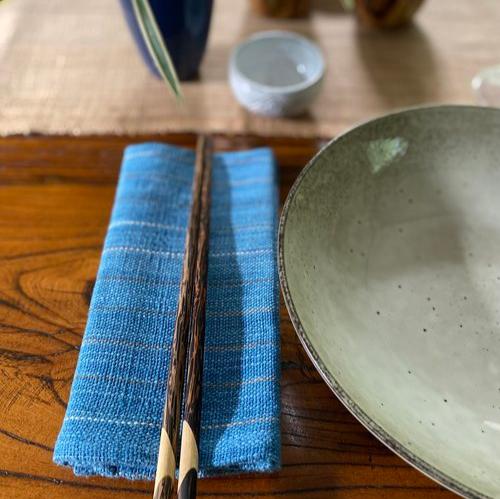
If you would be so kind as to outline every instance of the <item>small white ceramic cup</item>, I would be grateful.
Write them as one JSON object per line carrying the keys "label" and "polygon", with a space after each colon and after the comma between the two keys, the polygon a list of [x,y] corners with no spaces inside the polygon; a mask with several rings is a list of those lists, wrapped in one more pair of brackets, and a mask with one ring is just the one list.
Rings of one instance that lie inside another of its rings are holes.
{"label": "small white ceramic cup", "polygon": [[280,31],[269,31],[256,34],[237,46],[230,59],[229,68],[230,84],[236,98],[242,106],[255,113],[274,117],[299,115],[305,112],[319,92],[325,69],[324,59],[320,49],[316,44],[304,37],[290,32]]}

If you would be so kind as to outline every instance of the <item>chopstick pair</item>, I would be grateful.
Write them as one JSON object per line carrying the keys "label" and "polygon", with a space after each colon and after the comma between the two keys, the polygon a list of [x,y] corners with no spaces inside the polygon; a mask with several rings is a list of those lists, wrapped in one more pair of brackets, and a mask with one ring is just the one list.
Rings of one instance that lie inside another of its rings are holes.
{"label": "chopstick pair", "polygon": [[[204,346],[205,320],[210,200],[212,142],[210,138],[202,136],[198,139],[192,191],[192,203],[189,224],[185,242],[185,250],[175,327],[173,336],[165,405],[162,424],[157,467],[154,490],[154,499],[166,499],[172,496],[174,490],[176,461],[179,444],[179,434],[182,397],[184,393],[184,406],[179,464],[178,495],[179,499],[195,498],[199,456],[198,448],[200,425],[202,377]],[[186,352],[188,359],[186,387],[184,381],[186,369]]]}

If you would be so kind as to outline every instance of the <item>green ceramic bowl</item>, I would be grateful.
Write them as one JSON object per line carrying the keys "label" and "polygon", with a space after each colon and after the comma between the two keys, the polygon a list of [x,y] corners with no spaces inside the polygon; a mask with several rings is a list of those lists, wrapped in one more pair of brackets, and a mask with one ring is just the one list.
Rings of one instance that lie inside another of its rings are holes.
{"label": "green ceramic bowl", "polygon": [[379,439],[414,466],[452,490],[467,497],[500,497],[500,110],[475,107],[447,106],[412,109],[385,116],[357,127],[329,143],[304,169],[290,192],[281,217],[279,237],[280,278],[286,304],[301,341],[326,382],[349,410]]}

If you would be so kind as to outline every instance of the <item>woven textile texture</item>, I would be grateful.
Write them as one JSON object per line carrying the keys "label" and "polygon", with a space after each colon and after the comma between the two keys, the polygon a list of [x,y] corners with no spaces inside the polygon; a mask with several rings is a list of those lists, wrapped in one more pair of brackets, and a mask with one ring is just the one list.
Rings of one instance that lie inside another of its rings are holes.
{"label": "woven textile texture", "polygon": [[[66,415],[54,451],[55,463],[71,466],[77,475],[119,476],[135,479],[151,479],[155,471],[172,333],[174,325],[183,257],[185,235],[190,208],[194,155],[192,151],[161,144],[148,143],[130,146],[126,149],[111,220],[106,238]],[[215,154],[213,168],[205,363],[204,369],[200,469],[202,476],[238,472],[272,471],[280,465],[279,338],[279,293],[276,262],[277,200],[276,169],[272,153],[267,149]]]}
{"label": "woven textile texture", "polygon": [[[344,15],[339,1],[320,0],[315,2],[310,17],[301,20],[272,18],[255,15],[249,1],[219,0],[215,2],[207,48],[200,70],[200,80],[182,84],[183,106],[175,106],[163,82],[150,74],[139,55],[117,0],[0,0],[0,135],[37,133],[50,134],[134,134],[176,132],[235,134],[329,139],[362,121],[398,108],[427,103],[474,103],[474,96],[470,86],[471,77],[482,68],[498,64],[500,39],[495,1],[446,0],[426,2],[417,15],[414,28],[399,30],[392,36],[382,32],[362,32],[352,15]],[[315,40],[322,49],[327,65],[322,91],[306,115],[293,119],[261,117],[245,111],[234,98],[226,77],[232,50],[250,35],[267,30],[290,30]]]}

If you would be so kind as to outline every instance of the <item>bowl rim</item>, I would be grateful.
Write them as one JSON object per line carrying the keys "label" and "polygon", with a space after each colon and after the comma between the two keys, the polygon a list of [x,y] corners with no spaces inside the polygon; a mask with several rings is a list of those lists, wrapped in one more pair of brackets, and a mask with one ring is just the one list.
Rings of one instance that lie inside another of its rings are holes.
{"label": "bowl rim", "polygon": [[384,114],[378,117],[361,121],[328,142],[313,156],[299,174],[288,194],[280,216],[278,231],[278,271],[281,288],[288,313],[297,335],[308,356],[329,388],[356,419],[380,441],[400,457],[427,476],[452,491],[464,497],[483,499],[492,499],[491,497],[448,475],[419,457],[410,449],[387,432],[377,423],[355,402],[325,365],[312,344],[300,320],[293,301],[287,279],[284,255],[284,239],[287,221],[291,203],[303,180],[317,163],[318,157],[329,147],[335,143],[343,141],[353,131],[363,126],[395,116],[421,111],[431,110],[474,109],[479,111],[500,113],[500,109],[486,106],[451,104],[439,104],[437,105],[425,105],[408,107]]}
{"label": "bowl rim", "polygon": [[[323,77],[325,73],[326,63],[321,49],[318,44],[306,37],[291,31],[281,30],[268,30],[259,32],[245,39],[234,48],[231,54],[229,64],[230,71],[238,75],[238,77],[253,87],[267,93],[280,94],[287,94],[299,92],[307,89],[317,84]],[[238,67],[238,59],[241,55],[243,49],[262,39],[289,40],[298,41],[309,49],[319,63],[319,68],[316,72],[309,76],[302,82],[288,85],[276,86],[268,85],[258,82],[240,71]]]}

